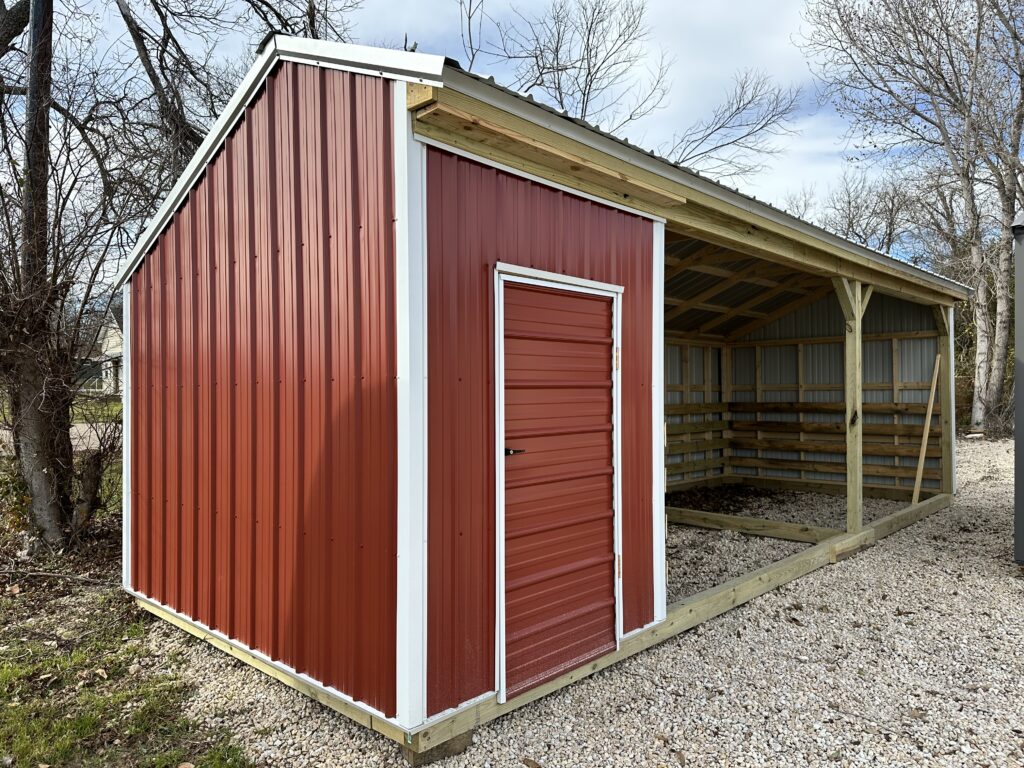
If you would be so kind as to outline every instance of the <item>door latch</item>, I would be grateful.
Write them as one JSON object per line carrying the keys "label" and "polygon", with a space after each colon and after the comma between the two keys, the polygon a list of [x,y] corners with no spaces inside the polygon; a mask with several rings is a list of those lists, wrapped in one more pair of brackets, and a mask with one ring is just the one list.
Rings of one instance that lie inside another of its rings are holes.
{"label": "door latch", "polygon": [[526,449],[517,449],[505,447],[504,452],[506,457],[521,454],[526,452]]}

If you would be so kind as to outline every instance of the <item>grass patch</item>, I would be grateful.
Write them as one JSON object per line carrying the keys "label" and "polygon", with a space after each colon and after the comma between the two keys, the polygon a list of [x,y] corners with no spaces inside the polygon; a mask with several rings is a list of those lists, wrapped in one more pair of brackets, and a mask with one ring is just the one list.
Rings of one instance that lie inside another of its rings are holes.
{"label": "grass patch", "polygon": [[0,762],[13,759],[13,766],[145,766],[175,768],[184,762],[207,768],[239,768],[249,765],[225,733],[201,728],[182,715],[182,703],[188,691],[177,679],[154,669],[155,663],[145,664],[145,616],[127,598],[115,590],[77,588],[46,597],[34,596],[32,585],[22,591],[0,595]]}
{"label": "grass patch", "polygon": [[121,419],[122,405],[120,398],[103,396],[105,397],[81,397],[72,405],[72,423],[97,423],[117,421]]}

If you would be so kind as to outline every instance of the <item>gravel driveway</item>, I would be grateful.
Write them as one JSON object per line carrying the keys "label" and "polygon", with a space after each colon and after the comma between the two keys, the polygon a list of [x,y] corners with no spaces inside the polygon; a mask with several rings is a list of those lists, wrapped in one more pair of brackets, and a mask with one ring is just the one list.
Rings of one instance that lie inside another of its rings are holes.
{"label": "gravel driveway", "polygon": [[[472,749],[440,766],[543,766],[1009,766],[1024,766],[1024,578],[1011,560],[1013,452],[1011,441],[961,443],[959,451],[960,492],[954,506],[890,537],[863,554],[814,573],[480,729]],[[212,726],[226,726],[257,764],[307,766],[402,766],[398,747],[254,670],[158,621],[149,632],[152,655],[196,686],[186,714]],[[755,545],[751,560],[774,554]]]}

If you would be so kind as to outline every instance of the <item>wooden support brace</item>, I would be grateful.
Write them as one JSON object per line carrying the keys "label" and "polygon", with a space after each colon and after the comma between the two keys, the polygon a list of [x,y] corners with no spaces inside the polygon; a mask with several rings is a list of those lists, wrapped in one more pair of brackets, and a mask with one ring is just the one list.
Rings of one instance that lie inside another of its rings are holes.
{"label": "wooden support brace", "polygon": [[843,533],[841,530],[776,520],[673,507],[666,507],[669,522],[717,530],[731,530],[746,534],[793,541],[816,543]]}
{"label": "wooden support brace", "polygon": [[931,422],[942,357],[940,352],[936,357],[933,370],[933,375],[927,407],[922,428],[922,434],[913,494],[912,499],[913,505],[919,502],[924,473],[924,467],[928,444],[928,436],[931,429]]}

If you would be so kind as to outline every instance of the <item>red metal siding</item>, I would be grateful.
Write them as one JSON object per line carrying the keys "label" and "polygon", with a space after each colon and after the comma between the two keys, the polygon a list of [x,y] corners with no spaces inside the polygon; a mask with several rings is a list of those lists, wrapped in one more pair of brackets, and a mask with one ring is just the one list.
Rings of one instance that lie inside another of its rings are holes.
{"label": "red metal siding", "polygon": [[623,590],[624,627],[627,632],[653,620],[651,393],[651,303],[653,224],[648,220],[567,194],[433,148],[428,150],[428,408],[429,447],[428,488],[428,713],[435,714],[494,688],[494,543],[493,268],[500,261],[624,286],[622,310]]}
{"label": "red metal siding", "polygon": [[509,698],[615,649],[614,478],[613,447],[613,306],[610,298],[511,283],[504,286],[504,446],[524,452],[505,457],[505,614],[506,692]]}
{"label": "red metal siding", "polygon": [[132,584],[139,591],[391,716],[395,709],[396,503],[396,391],[391,83],[387,80],[286,62],[275,71],[132,280]]}

